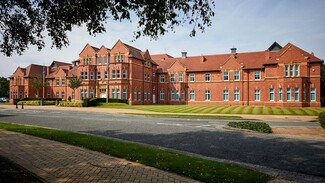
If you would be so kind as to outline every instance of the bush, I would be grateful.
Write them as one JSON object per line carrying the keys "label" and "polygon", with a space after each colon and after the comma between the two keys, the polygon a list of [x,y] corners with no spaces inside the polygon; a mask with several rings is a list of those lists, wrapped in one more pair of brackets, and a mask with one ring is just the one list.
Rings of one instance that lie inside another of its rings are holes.
{"label": "bush", "polygon": [[79,101],[70,102],[66,101],[63,101],[59,103],[58,106],[63,107],[83,107],[83,102]]}
{"label": "bush", "polygon": [[318,117],[321,127],[325,129],[325,112],[320,112]]}
{"label": "bush", "polygon": [[40,105],[40,100],[26,100],[28,101],[20,101],[19,100],[18,105],[22,105],[22,102],[25,104],[23,105]]}
{"label": "bush", "polygon": [[243,122],[230,122],[229,121],[228,126],[236,128],[245,129],[251,130],[263,133],[272,133],[271,127],[267,124],[263,122],[257,122],[245,121]]}
{"label": "bush", "polygon": [[[125,98],[124,100],[120,99],[114,99],[110,98],[112,99],[108,99],[108,103],[127,103],[127,101]],[[98,102],[102,103],[106,103],[106,98],[97,98]]]}

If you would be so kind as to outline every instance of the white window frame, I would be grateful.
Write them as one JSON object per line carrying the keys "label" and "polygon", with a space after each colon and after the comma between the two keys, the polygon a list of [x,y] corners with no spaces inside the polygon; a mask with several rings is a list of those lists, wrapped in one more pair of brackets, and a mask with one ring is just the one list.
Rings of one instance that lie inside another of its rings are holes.
{"label": "white window frame", "polygon": [[310,101],[316,101],[316,88],[310,88]]}
{"label": "white window frame", "polygon": [[190,99],[191,101],[195,101],[195,91],[194,90],[190,90]]}
{"label": "white window frame", "polygon": [[229,72],[228,71],[224,71],[223,74],[223,81],[229,81]]}
{"label": "white window frame", "polygon": [[240,71],[234,71],[234,79],[235,81],[239,81],[240,79]]}
{"label": "white window frame", "polygon": [[99,71],[97,71],[97,80],[100,80],[101,78],[101,72]]}
{"label": "white window frame", "polygon": [[160,101],[164,101],[165,99],[165,94],[164,90],[161,90],[160,93]]}
{"label": "white window frame", "polygon": [[299,88],[294,88],[294,99],[295,101],[299,101]]}
{"label": "white window frame", "polygon": [[164,83],[165,81],[165,75],[160,75],[160,83]]}
{"label": "white window frame", "polygon": [[240,90],[236,89],[238,90],[234,90],[234,101],[240,101]]}
{"label": "white window frame", "polygon": [[291,101],[291,88],[286,88],[286,101]]}
{"label": "white window frame", "polygon": [[122,74],[123,79],[126,79],[127,77],[127,70],[125,69],[123,69]]}
{"label": "white window frame", "polygon": [[270,88],[269,95],[270,95],[269,98],[270,101],[274,101],[274,88]]}
{"label": "white window frame", "polygon": [[127,90],[128,89],[124,88],[122,90],[122,99],[125,100],[127,99]]}
{"label": "white window frame", "polygon": [[229,90],[223,90],[223,100],[225,101],[229,101]]}
{"label": "white window frame", "polygon": [[90,73],[90,80],[94,80],[94,72],[92,70]]}
{"label": "white window frame", "polygon": [[211,97],[210,90],[205,90],[205,101],[210,101],[211,99]]}
{"label": "white window frame", "polygon": [[279,88],[279,92],[278,90],[279,96],[279,101],[282,101],[283,99],[283,92],[282,88]]}
{"label": "white window frame", "polygon": [[261,96],[260,95],[260,90],[259,89],[255,89],[254,94],[254,100],[256,101],[260,101]]}
{"label": "white window frame", "polygon": [[171,83],[175,82],[175,75],[176,74],[172,73],[170,75],[170,81]]}
{"label": "white window frame", "polygon": [[211,79],[211,74],[209,73],[205,73],[205,82],[209,82]]}
{"label": "white window frame", "polygon": [[254,74],[254,80],[261,80],[261,71],[255,71]]}
{"label": "white window frame", "polygon": [[178,75],[178,82],[183,82],[183,75],[184,74],[180,73]]}
{"label": "white window frame", "polygon": [[195,74],[189,74],[190,83],[191,82],[195,82]]}

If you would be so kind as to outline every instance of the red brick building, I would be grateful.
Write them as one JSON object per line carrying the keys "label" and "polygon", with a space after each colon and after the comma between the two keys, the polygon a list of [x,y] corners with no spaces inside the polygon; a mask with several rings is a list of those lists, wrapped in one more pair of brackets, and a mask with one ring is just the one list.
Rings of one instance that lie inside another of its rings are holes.
{"label": "red brick building", "polygon": [[[38,97],[59,98],[66,100],[70,96],[77,100],[88,97],[128,99],[130,105],[147,104],[200,104],[223,105],[250,105],[269,106],[320,107],[320,69],[322,60],[290,43],[282,47],[276,42],[264,51],[237,53],[236,48],[232,48],[230,54],[205,55],[188,57],[186,52],[182,52],[182,57],[175,58],[167,54],[151,55],[148,50],[143,51],[118,41],[111,50],[104,46],[97,48],[87,44],[79,55],[79,59],[70,64],[57,61],[53,61],[50,66],[43,66],[32,64],[25,68],[18,68],[10,78],[10,98]],[[84,80],[82,86],[75,91],[68,87],[69,78],[75,76],[80,77]],[[43,78],[46,85],[40,93],[31,87],[31,79],[36,77]]]}

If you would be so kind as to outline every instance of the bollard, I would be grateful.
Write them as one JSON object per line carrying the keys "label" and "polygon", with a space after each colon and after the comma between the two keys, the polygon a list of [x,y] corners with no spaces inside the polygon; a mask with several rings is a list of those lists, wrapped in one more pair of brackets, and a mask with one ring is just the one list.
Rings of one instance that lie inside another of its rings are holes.
{"label": "bollard", "polygon": [[18,109],[18,102],[16,102],[16,109]]}
{"label": "bollard", "polygon": [[24,103],[22,101],[22,109],[24,109]]}

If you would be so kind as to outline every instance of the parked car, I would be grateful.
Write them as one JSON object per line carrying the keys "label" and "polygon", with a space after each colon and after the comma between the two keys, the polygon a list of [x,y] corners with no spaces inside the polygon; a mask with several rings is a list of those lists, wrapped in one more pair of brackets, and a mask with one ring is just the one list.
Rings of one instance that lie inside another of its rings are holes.
{"label": "parked car", "polygon": [[0,102],[9,102],[9,99],[6,97],[0,97]]}

